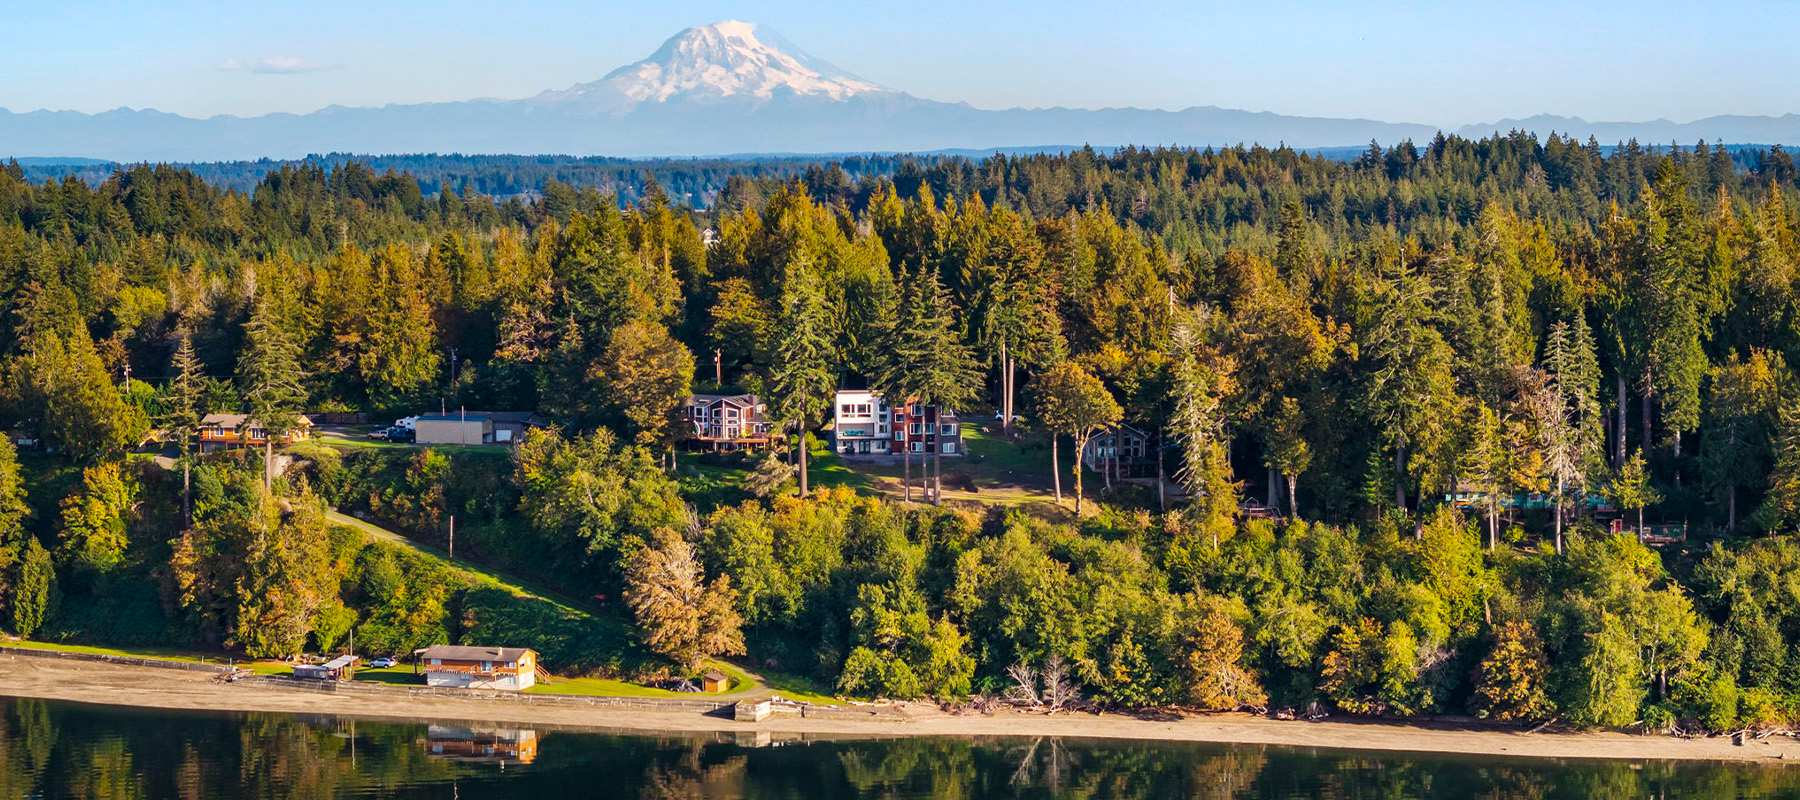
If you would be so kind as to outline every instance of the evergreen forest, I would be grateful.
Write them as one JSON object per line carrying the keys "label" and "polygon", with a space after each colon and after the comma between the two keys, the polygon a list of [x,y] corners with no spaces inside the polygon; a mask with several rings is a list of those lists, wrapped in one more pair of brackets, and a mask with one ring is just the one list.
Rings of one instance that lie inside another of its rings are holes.
{"label": "evergreen forest", "polygon": [[[396,653],[439,641],[537,647],[552,672],[644,679],[726,655],[854,697],[966,699],[1018,690],[1019,674],[1046,675],[1100,706],[1333,710],[1362,716],[1448,714],[1645,729],[1785,727],[1800,717],[1800,174],[1781,148],[1614,145],[1519,134],[1371,147],[1353,159],[1258,147],[881,159],[783,169],[709,162],[707,202],[638,173],[629,191],[604,192],[532,170],[503,190],[346,161],[276,165],[253,184],[231,185],[176,165],[32,181],[16,162],[0,170],[0,469],[0,628],[37,640],[214,648],[266,658],[357,645]],[[875,490],[826,447],[837,388],[867,388],[944,405],[1056,487],[1027,502],[945,501],[962,467],[945,458],[907,459],[903,493]],[[455,408],[533,411],[551,423],[514,447],[339,446],[320,436],[288,446],[200,452],[203,415],[241,412],[279,431],[305,416],[370,421]],[[757,392],[783,443],[764,456],[696,455],[681,415],[690,392]],[[441,547],[455,518],[456,554],[574,598],[584,613],[532,603],[336,523],[332,508]],[[1079,466],[1081,445],[1124,426],[1146,433],[1161,481]]]}

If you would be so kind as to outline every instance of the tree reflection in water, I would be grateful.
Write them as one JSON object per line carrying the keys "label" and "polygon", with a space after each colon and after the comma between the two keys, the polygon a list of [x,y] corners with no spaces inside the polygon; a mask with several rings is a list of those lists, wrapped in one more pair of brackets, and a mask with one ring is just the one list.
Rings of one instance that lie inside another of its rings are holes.
{"label": "tree reflection in water", "polygon": [[0,697],[0,797],[159,798],[519,797],[758,798],[1202,798],[1378,798],[1453,797],[1500,799],[1800,797],[1800,771],[1775,765],[1504,759],[1093,739],[913,737],[842,741],[787,737],[746,728],[731,734],[640,736],[534,731],[517,726],[467,727],[345,721],[274,714],[207,714],[124,709]]}

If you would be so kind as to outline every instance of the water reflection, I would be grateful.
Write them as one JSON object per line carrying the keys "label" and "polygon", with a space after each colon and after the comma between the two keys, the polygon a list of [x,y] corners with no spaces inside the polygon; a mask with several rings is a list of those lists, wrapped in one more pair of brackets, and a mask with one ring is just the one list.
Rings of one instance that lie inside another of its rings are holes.
{"label": "water reflection", "polygon": [[537,759],[538,737],[536,730],[524,729],[482,729],[434,724],[427,726],[425,742],[426,749],[431,755],[469,763],[516,764],[530,764]]}
{"label": "water reflection", "polygon": [[711,735],[619,736],[502,726],[380,723],[272,714],[205,714],[139,710],[0,698],[0,798],[415,798],[464,797],[785,798],[1344,798],[1470,797],[1475,798],[1800,798],[1800,768],[1752,764],[1556,761],[1370,754],[1285,748],[1049,738],[906,738],[840,741],[747,728]]}

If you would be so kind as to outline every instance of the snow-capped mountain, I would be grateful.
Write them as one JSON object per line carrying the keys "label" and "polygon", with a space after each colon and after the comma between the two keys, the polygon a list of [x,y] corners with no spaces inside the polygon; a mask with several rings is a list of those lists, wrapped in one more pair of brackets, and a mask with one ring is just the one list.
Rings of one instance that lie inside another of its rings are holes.
{"label": "snow-capped mountain", "polygon": [[778,98],[803,97],[837,102],[869,93],[898,94],[809,55],[771,33],[759,38],[756,26],[746,22],[730,21],[686,29],[666,41],[652,56],[614,70],[599,81],[580,84],[566,90],[545,92],[534,99],[537,103],[582,103],[617,113],[633,109],[640,104],[679,102],[702,103],[734,102],[755,107]]}
{"label": "snow-capped mountain", "polygon": [[[1319,118],[1206,107],[1174,111],[1127,108],[982,110],[964,104],[929,101],[867,81],[804,53],[772,33],[743,22],[726,22],[682,30],[649,57],[614,70],[599,80],[518,100],[479,100],[363,108],[329,107],[311,113],[198,119],[150,110],[117,109],[93,115],[67,111],[15,113],[0,109],[0,156],[94,157],[126,161],[195,161],[299,157],[313,153],[541,153],[626,156],[690,156],[732,154],[889,152],[1070,146],[1284,144],[1303,148],[1429,141],[1440,127],[1362,119]],[[1518,128],[1538,133],[1596,134],[1604,144],[1635,137],[1645,142],[1720,140],[1733,143],[1800,144],[1800,115],[1776,117],[1717,117],[1686,123],[1588,123],[1576,117],[1542,117],[1462,128],[1467,136]]]}

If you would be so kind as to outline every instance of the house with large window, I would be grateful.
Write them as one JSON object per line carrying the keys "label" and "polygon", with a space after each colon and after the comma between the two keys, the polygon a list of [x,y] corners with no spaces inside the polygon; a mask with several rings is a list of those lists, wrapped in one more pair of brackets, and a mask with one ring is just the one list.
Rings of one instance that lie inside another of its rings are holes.
{"label": "house with large window", "polygon": [[[260,422],[243,414],[214,413],[204,416],[198,430],[202,453],[240,447],[262,447],[269,443],[270,434]],[[277,433],[274,437],[274,444],[283,445],[308,438],[313,423],[308,417],[300,415],[293,429]]]}
{"label": "house with large window", "polygon": [[961,457],[964,452],[960,421],[955,411],[917,402],[890,404],[880,393],[863,390],[838,391],[835,399],[832,438],[834,451],[844,456],[902,455],[909,452],[921,456],[936,453],[951,457]]}
{"label": "house with large window", "polygon": [[767,415],[767,405],[754,394],[731,395],[690,395],[684,405],[683,415],[692,427],[690,439],[700,443],[703,448],[715,451],[730,451],[759,448],[770,444],[775,435],[774,425]]}
{"label": "house with large window", "polygon": [[528,648],[513,648],[443,645],[434,645],[414,653],[427,685],[433,687],[514,690],[522,690],[533,685],[537,677],[537,652]]}
{"label": "house with large window", "polygon": [[1081,455],[1084,466],[1095,472],[1108,473],[1121,478],[1154,477],[1157,473],[1155,455],[1149,434],[1130,425],[1120,424],[1111,429],[1097,433],[1090,438]]}

